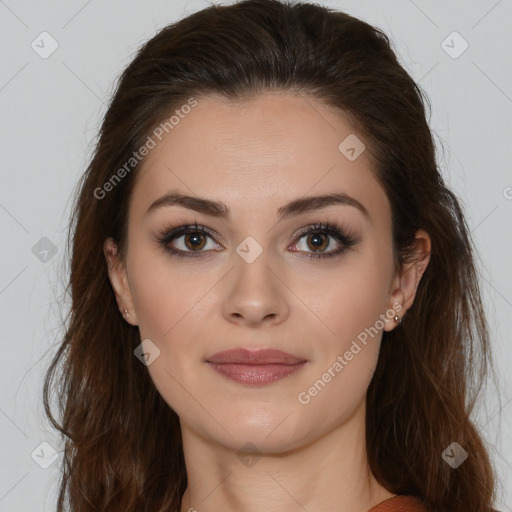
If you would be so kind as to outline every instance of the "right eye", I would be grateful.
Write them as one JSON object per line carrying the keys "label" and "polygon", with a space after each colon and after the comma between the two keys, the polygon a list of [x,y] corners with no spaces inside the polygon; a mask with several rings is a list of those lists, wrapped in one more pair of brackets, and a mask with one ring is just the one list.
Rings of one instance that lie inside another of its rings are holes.
{"label": "right eye", "polygon": [[[167,228],[162,232],[159,240],[164,249],[169,252],[172,256],[185,257],[200,257],[204,252],[208,252],[217,248],[223,248],[218,243],[212,242],[210,249],[206,248],[208,242],[207,237],[213,239],[212,235],[209,229],[203,226],[199,226],[195,225],[186,225],[173,228]],[[182,239],[179,243],[175,241]]]}

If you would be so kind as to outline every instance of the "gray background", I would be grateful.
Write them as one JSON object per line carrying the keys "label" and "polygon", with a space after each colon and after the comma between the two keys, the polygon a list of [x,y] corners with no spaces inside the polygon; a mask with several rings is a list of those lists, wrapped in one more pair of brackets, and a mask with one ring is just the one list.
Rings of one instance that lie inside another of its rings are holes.
{"label": "gray background", "polygon": [[[61,448],[58,437],[44,417],[41,397],[42,377],[62,333],[60,322],[70,304],[62,298],[66,271],[65,239],[72,189],[91,156],[91,147],[116,79],[141,43],[167,24],[208,5],[205,1],[101,1],[96,0],[46,1],[0,0],[0,29],[2,64],[0,72],[1,152],[0,225],[2,241],[0,276],[0,302],[2,337],[0,420],[0,512],[54,511]],[[491,449],[501,480],[499,509],[512,512],[512,374],[512,342],[511,232],[512,200],[511,146],[512,102],[511,0],[453,1],[397,0],[389,1],[334,0],[320,3],[347,11],[383,29],[391,38],[403,65],[428,93],[432,103],[431,126],[436,135],[442,172],[463,204],[480,257],[480,277],[491,329],[499,388],[489,386],[475,416]],[[46,30],[59,46],[47,59],[39,55],[52,49],[49,36],[39,36]]]}

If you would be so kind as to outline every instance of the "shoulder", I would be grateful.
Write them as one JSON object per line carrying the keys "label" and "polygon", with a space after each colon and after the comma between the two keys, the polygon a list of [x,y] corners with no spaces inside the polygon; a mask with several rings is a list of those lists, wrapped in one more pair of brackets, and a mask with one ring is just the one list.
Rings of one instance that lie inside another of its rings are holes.
{"label": "shoulder", "polygon": [[427,510],[420,499],[413,496],[397,495],[382,502],[371,508],[368,512],[426,512]]}

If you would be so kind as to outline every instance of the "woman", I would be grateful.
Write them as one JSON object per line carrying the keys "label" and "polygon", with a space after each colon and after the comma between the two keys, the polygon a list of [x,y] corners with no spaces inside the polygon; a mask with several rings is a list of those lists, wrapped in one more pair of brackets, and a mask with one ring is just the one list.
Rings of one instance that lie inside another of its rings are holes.
{"label": "woman", "polygon": [[[207,8],[165,28],[143,46],[122,75],[104,120],[94,156],[80,184],[70,235],[72,308],[65,338],[47,374],[44,405],[52,422],[67,438],[58,510],[91,511],[268,511],[323,510],[345,512],[427,511],[490,512],[495,499],[494,475],[483,440],[469,417],[475,398],[472,386],[485,377],[489,342],[468,229],[458,201],[440,177],[420,89],[397,61],[386,36],[379,30],[347,14],[306,3],[286,3],[273,0],[246,0],[230,6]],[[60,362],[61,421],[54,419],[49,409],[50,387]]]}

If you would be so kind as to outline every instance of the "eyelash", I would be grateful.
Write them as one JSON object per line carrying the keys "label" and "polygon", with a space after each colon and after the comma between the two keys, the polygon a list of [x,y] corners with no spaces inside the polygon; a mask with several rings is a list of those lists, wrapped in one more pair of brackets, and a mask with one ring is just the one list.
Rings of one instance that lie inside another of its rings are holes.
{"label": "eyelash", "polygon": [[[304,236],[313,233],[323,233],[332,236],[337,242],[342,244],[341,248],[325,253],[311,253],[305,252],[306,257],[313,258],[327,258],[339,255],[354,245],[360,242],[351,231],[344,231],[337,226],[327,222],[328,223],[318,223],[303,228],[296,237],[296,242],[300,241]],[[203,226],[198,226],[196,222],[195,225],[187,225],[176,227],[169,226],[163,229],[159,236],[158,241],[171,256],[176,256],[180,258],[187,257],[202,257],[202,253],[207,251],[184,251],[171,248],[168,244],[175,239],[187,234],[201,233],[214,239],[213,234],[209,229]]]}

